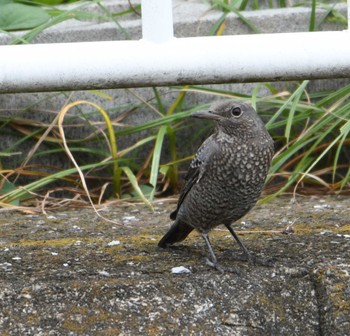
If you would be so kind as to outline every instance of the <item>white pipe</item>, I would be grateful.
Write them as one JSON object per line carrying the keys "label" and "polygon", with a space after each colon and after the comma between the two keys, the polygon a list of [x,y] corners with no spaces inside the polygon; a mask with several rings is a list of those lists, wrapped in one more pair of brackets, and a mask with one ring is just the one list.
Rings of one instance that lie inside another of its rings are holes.
{"label": "white pipe", "polygon": [[347,12],[348,26],[348,30],[350,33],[350,0],[347,0]]}
{"label": "white pipe", "polygon": [[152,43],[144,40],[138,41],[98,42],[0,46],[0,92],[21,92],[71,90],[102,88],[115,88],[191,84],[247,82],[326,78],[350,78],[350,45],[348,32],[316,32],[310,33],[265,34],[215,37],[174,38],[164,43]]}
{"label": "white pipe", "polygon": [[172,0],[143,0],[141,8],[142,14],[142,27],[143,39],[154,42],[163,42],[172,38],[173,36],[173,29],[172,6]]}

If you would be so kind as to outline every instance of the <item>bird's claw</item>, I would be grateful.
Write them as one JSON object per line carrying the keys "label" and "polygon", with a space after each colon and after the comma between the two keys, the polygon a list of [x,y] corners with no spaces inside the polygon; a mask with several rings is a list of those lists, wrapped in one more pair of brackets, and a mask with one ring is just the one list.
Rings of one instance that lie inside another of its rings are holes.
{"label": "bird's claw", "polygon": [[209,260],[209,258],[205,258],[205,261],[208,266],[212,267],[218,271],[223,274],[228,272],[229,273],[234,273],[238,275],[240,275],[241,274],[239,270],[235,268],[227,267],[225,267],[221,265],[217,262],[212,262],[214,261]]}
{"label": "bird's claw", "polygon": [[251,254],[244,254],[242,255],[233,257],[235,258],[235,259],[243,261],[247,261],[249,264],[250,265],[254,265],[270,267],[274,267],[275,263],[273,259],[269,258],[260,258],[255,256]]}

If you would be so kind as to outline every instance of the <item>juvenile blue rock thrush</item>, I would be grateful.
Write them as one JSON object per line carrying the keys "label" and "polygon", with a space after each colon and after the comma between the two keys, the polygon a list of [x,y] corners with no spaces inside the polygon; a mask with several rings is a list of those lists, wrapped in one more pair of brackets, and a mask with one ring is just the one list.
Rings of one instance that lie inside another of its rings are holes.
{"label": "juvenile blue rock thrush", "polygon": [[171,213],[170,218],[175,221],[169,230],[157,245],[164,248],[185,239],[192,230],[196,229],[203,237],[209,250],[211,260],[209,264],[222,271],[208,238],[208,232],[217,226],[222,224],[226,226],[243,251],[246,258],[250,261],[254,259],[233,230],[231,224],[241,218],[253,207],[260,196],[270,165],[274,150],[274,144],[261,119],[252,107],[246,103],[227,101],[222,101],[212,105],[209,111],[193,113],[192,117],[214,120],[215,126],[215,131],[200,147],[191,163],[178,201],[177,208]]}

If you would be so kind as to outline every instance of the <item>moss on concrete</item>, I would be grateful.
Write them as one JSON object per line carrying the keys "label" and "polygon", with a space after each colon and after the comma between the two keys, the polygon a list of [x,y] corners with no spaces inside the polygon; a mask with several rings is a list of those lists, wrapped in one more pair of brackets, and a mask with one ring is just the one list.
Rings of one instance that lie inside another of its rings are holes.
{"label": "moss on concrete", "polygon": [[[79,335],[169,335],[173,334],[268,335],[346,335],[350,325],[350,289],[349,285],[350,261],[349,215],[350,199],[332,197],[328,198],[303,198],[296,204],[285,198],[259,205],[235,226],[248,248],[258,257],[275,259],[275,267],[252,266],[238,259],[240,249],[224,228],[219,228],[210,233],[219,262],[225,266],[237,269],[239,273],[219,273],[204,263],[206,251],[201,237],[195,233],[172,249],[164,250],[157,247],[157,241],[170,225],[168,216],[173,204],[157,204],[154,214],[143,206],[110,208],[103,214],[125,225],[119,226],[102,221],[89,209],[71,210],[52,214],[55,218],[43,216],[24,216],[20,214],[4,214],[0,220],[0,325],[2,335],[45,335],[49,333]],[[189,269],[191,274],[172,274],[170,268],[181,265]],[[113,247],[107,244],[117,239],[121,243]]]}

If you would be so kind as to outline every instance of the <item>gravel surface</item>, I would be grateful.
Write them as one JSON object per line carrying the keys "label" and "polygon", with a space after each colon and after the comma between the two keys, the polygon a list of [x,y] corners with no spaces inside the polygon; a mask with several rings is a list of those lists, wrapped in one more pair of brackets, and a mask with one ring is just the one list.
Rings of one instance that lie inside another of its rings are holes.
{"label": "gravel surface", "polygon": [[223,226],[212,232],[211,239],[220,263],[226,267],[236,269],[235,273],[220,273],[205,263],[206,250],[201,237],[195,233],[176,247],[164,250],[157,247],[157,242],[170,225],[169,214],[175,203],[167,201],[155,203],[154,213],[143,205],[128,204],[104,210],[103,215],[117,222],[116,224],[98,218],[91,209],[70,210],[41,215],[25,215],[17,213],[3,213],[0,222],[0,335],[280,335],[350,335],[350,199],[346,197],[298,197],[297,202],[292,202],[290,197],[283,197],[268,203],[258,205],[244,218],[234,226],[251,252],[261,258],[272,258],[276,264],[272,267],[250,265],[239,258],[240,250]]}

